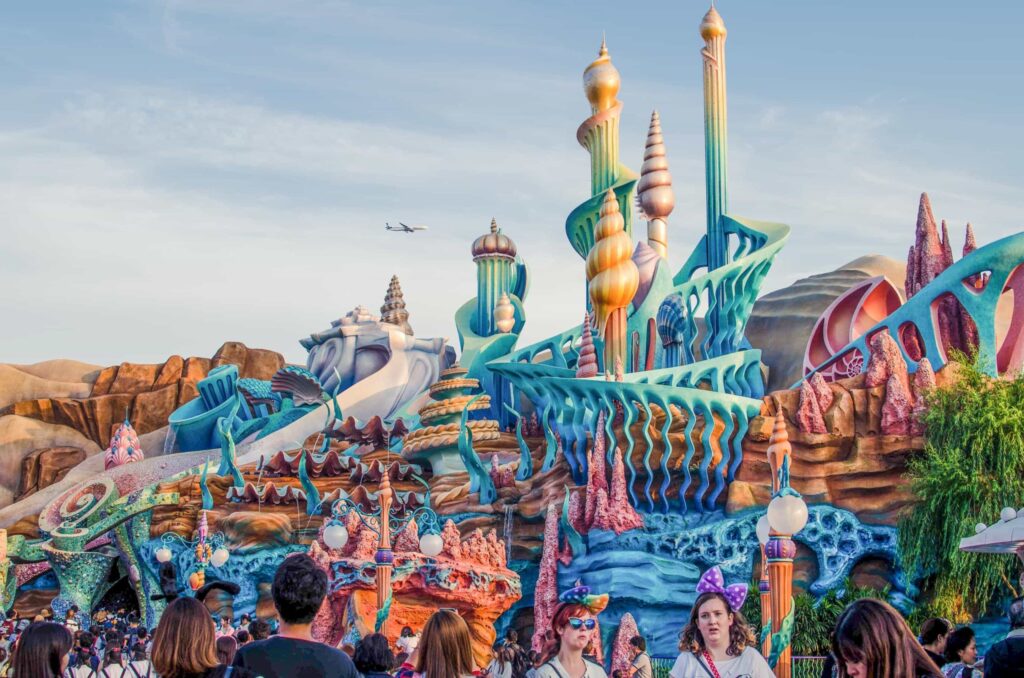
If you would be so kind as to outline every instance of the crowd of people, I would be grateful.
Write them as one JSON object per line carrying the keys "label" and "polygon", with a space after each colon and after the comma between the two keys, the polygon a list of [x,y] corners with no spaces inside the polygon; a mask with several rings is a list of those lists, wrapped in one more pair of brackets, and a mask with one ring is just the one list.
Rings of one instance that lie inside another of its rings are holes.
{"label": "crowd of people", "polygon": [[[406,626],[394,646],[380,633],[367,634],[355,644],[334,648],[312,638],[312,623],[328,592],[325,572],[307,555],[287,557],[275,574],[271,593],[278,615],[277,627],[244,614],[236,626],[229,617],[213,618],[205,605],[193,597],[180,597],[169,603],[152,635],[131,613],[100,611],[87,626],[72,606],[62,624],[45,618],[8,620],[0,629],[0,677],[29,678],[317,678],[609,678],[595,658],[596,619],[608,602],[608,595],[593,595],[587,587],[576,587],[562,594],[540,652],[526,651],[512,629],[493,647],[493,659],[485,666],[477,666],[468,625],[455,609],[439,609],[428,618],[420,635]],[[916,638],[902,616],[883,600],[865,599],[851,603],[837,620],[823,678],[1024,678],[1024,598],[1017,598],[1009,608],[1010,634],[990,648],[980,663],[973,630],[938,619],[927,620]],[[743,599],[734,586],[725,587],[720,572],[709,571],[698,586],[698,595],[680,637],[679,654],[669,673],[670,678],[773,678],[773,672],[758,650],[754,632],[740,611]],[[629,639],[629,666],[614,670],[612,678],[653,678],[653,666],[643,636]]]}

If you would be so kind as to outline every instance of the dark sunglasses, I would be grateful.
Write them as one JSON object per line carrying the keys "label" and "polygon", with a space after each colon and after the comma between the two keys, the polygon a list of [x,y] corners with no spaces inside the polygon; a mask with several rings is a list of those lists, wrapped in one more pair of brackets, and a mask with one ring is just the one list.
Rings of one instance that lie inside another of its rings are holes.
{"label": "dark sunglasses", "polygon": [[577,630],[582,627],[588,630],[594,630],[597,621],[592,618],[586,620],[575,617],[570,617],[568,620],[568,624],[572,629]]}

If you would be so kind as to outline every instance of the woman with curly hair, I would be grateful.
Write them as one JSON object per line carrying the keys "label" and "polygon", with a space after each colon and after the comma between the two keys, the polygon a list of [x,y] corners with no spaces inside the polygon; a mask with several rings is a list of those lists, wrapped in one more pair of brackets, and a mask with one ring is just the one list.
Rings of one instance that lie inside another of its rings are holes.
{"label": "woman with curly hair", "polygon": [[692,608],[689,621],[682,631],[679,648],[681,652],[669,674],[671,678],[775,678],[766,660],[755,650],[755,636],[740,610],[748,588],[744,585],[725,586],[720,569],[716,567],[703,574],[697,588],[698,596]]}

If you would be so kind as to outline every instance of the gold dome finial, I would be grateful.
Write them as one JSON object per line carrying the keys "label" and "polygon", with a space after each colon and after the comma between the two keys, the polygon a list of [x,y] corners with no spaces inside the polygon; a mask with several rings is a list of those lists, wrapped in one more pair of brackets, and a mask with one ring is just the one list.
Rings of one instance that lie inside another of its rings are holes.
{"label": "gold dome finial", "polygon": [[490,232],[493,233],[497,233],[498,231],[498,226],[496,222],[496,218],[491,217],[493,218],[492,219],[490,226]]}
{"label": "gold dome finial", "polygon": [[614,107],[621,82],[619,73],[611,61],[605,40],[603,37],[598,57],[585,70],[583,76],[584,91],[595,113]]}
{"label": "gold dome finial", "polygon": [[725,25],[721,16],[717,11],[713,2],[710,8],[703,18],[700,27],[700,33],[703,39],[707,41],[717,37],[724,37],[727,33]]}

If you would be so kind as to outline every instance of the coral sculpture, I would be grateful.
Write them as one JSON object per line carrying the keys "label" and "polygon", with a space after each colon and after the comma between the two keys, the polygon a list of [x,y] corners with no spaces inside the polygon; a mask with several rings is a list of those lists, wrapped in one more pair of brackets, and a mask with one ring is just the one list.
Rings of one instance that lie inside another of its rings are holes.
{"label": "coral sculpture", "polygon": [[638,628],[632,615],[627,612],[621,618],[613,642],[611,662],[611,671],[622,670],[624,675],[632,662],[630,640],[638,634]]}
{"label": "coral sculpture", "polygon": [[127,418],[117,429],[111,439],[110,444],[104,455],[104,468],[108,470],[119,465],[141,461],[144,457],[137,434]]}
{"label": "coral sculpture", "polygon": [[558,585],[557,581],[558,569],[558,548],[559,542],[558,525],[560,509],[556,503],[550,503],[546,511],[543,547],[536,587],[534,593],[534,632],[531,648],[540,652],[544,641],[545,634],[549,630],[554,611],[558,603]]}

